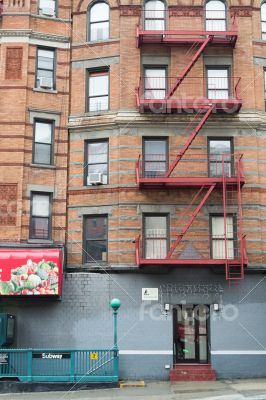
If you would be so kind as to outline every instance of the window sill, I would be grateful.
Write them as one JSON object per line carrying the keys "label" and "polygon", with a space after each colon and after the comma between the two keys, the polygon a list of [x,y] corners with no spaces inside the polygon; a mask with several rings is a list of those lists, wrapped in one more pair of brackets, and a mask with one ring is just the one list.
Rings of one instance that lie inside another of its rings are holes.
{"label": "window sill", "polygon": [[56,169],[56,166],[52,165],[40,164],[36,164],[33,163],[29,165],[34,168],[47,169],[54,169],[52,170]]}
{"label": "window sill", "polygon": [[95,262],[86,262],[82,264],[82,268],[85,269],[96,269],[101,270],[103,266],[103,268],[105,268],[109,266],[108,262],[106,261],[102,261],[97,263]]}
{"label": "window sill", "polygon": [[56,94],[59,92],[56,90],[45,89],[37,88],[33,88],[33,91],[36,92],[47,93]]}
{"label": "window sill", "polygon": [[87,116],[91,117],[92,116],[97,116],[106,115],[111,113],[109,109],[108,110],[96,111],[86,111],[84,116],[86,117]]}
{"label": "window sill", "polygon": [[53,240],[45,239],[28,239],[28,241],[26,242],[33,244],[52,244],[54,243]]}
{"label": "window sill", "polygon": [[[114,38],[112,39],[107,39],[95,41],[88,41],[83,44],[88,45],[96,45],[100,44],[100,45],[112,43],[120,41],[119,40],[119,38]],[[81,45],[79,43],[75,43],[74,45],[73,43],[73,47]]]}

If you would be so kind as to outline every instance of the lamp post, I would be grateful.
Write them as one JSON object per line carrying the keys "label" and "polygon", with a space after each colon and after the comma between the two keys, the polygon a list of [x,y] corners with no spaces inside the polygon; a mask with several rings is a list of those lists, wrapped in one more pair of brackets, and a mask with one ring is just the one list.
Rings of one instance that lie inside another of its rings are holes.
{"label": "lamp post", "polygon": [[119,309],[121,305],[121,301],[120,300],[115,298],[111,302],[111,306],[113,310],[114,322],[114,350],[118,351],[117,336],[117,319],[118,309]]}
{"label": "lamp post", "polygon": [[111,306],[113,310],[114,322],[114,344],[113,348],[114,352],[114,366],[116,381],[118,381],[119,377],[119,358],[118,351],[117,332],[117,321],[118,309],[119,309],[121,305],[121,301],[120,300],[115,298],[111,302]]}

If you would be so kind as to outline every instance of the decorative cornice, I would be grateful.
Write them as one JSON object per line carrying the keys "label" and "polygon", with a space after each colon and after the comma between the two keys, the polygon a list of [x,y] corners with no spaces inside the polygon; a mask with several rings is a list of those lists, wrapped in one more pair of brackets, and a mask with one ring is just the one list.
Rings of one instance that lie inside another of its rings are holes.
{"label": "decorative cornice", "polygon": [[182,16],[191,17],[202,17],[203,15],[203,8],[200,6],[190,6],[192,7],[186,6],[169,6],[169,16],[178,17],[184,17]]}
{"label": "decorative cornice", "polygon": [[230,7],[230,12],[231,16],[244,17],[252,17],[252,12],[254,9],[253,7],[249,6],[234,6]]}
{"label": "decorative cornice", "polygon": [[40,32],[35,32],[31,30],[16,30],[18,29],[11,30],[1,29],[0,32],[0,38],[5,37],[22,37],[30,39],[35,39],[39,40],[52,41],[62,43],[69,43],[70,41],[70,37],[59,35],[48,34]]}
{"label": "decorative cornice", "polygon": [[120,8],[120,15],[123,16],[140,16],[141,14],[141,8],[143,8],[139,5],[121,5]]}

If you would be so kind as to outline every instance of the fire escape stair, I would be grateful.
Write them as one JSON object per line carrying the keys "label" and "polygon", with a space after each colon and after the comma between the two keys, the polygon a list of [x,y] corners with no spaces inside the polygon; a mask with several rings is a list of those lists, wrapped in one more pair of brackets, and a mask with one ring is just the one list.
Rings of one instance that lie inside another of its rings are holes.
{"label": "fire escape stair", "polygon": [[177,79],[173,86],[170,90],[166,98],[166,100],[167,100],[172,97],[175,92],[180,85],[191,70],[205,49],[212,40],[213,38],[214,37],[210,36],[208,38],[204,40],[200,47],[196,52],[189,63],[184,69],[180,75]]}

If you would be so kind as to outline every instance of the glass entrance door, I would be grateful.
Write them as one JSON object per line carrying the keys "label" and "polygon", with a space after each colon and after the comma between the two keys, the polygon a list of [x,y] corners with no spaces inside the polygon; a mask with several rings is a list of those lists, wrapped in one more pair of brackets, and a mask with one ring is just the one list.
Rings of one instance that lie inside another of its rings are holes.
{"label": "glass entrance door", "polygon": [[174,311],[174,363],[208,363],[208,307],[204,305],[183,305],[177,307]]}

